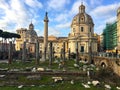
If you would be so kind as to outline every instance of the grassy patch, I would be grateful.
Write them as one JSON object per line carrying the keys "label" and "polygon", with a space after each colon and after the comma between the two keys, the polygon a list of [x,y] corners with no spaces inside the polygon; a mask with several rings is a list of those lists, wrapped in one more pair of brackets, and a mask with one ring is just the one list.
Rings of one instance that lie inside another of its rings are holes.
{"label": "grassy patch", "polygon": [[[0,87],[0,90],[107,90],[103,87],[99,87],[89,86],[91,87],[87,89],[82,86],[81,83],[76,83],[73,85],[72,85],[68,82],[64,82],[66,83],[59,83],[51,85],[45,85],[31,86],[23,86],[23,87],[19,89],[18,87],[9,86],[5,87]],[[117,90],[114,88],[110,89],[113,90]]]}

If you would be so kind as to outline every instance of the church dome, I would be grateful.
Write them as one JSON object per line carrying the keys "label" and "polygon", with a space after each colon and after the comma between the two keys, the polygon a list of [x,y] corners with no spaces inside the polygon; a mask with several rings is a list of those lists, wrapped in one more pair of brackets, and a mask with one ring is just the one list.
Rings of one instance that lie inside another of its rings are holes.
{"label": "church dome", "polygon": [[33,36],[31,37],[36,37],[37,36],[37,32],[36,34],[35,30],[27,30],[26,34],[29,35]]}
{"label": "church dome", "polygon": [[34,26],[31,22],[29,26]]}
{"label": "church dome", "polygon": [[94,25],[93,21],[90,15],[88,15],[85,11],[85,6],[82,4],[79,8],[79,13],[75,16],[74,17],[72,21],[72,24],[70,25],[75,25],[78,24],[76,25],[83,24],[90,24]]}
{"label": "church dome", "polygon": [[26,33],[27,35],[31,35],[32,37],[37,36],[37,34],[35,30],[34,29],[34,24],[33,26],[32,21],[29,25],[29,28]]}

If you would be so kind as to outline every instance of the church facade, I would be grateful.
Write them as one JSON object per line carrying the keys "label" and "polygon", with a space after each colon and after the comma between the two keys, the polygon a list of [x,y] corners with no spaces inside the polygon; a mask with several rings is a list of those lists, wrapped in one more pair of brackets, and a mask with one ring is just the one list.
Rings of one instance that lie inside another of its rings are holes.
{"label": "church facade", "polygon": [[89,53],[91,49],[91,52],[97,52],[97,39],[94,35],[94,23],[91,16],[86,13],[85,10],[85,6],[82,4],[79,8],[79,13],[76,15],[74,17],[71,24],[71,32],[69,33],[68,40],[68,44],[71,51],[72,52],[76,52],[76,47],[77,45],[75,44],[78,44],[78,52],[81,53],[79,52],[85,53]]}
{"label": "church facade", "polygon": [[28,30],[27,28],[20,28],[15,31],[17,31],[17,35],[18,34],[22,37],[18,39],[16,39],[16,47],[15,45],[16,50],[21,50],[23,47],[23,43],[26,42],[26,49],[31,52],[34,53],[35,51],[35,44],[38,36],[37,35],[36,31],[34,30],[34,26],[31,22],[29,25],[29,26]]}

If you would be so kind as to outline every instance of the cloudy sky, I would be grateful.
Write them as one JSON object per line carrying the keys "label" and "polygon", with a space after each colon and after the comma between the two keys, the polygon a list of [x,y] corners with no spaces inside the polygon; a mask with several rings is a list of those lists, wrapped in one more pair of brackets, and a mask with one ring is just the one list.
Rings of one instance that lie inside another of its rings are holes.
{"label": "cloudy sky", "polygon": [[118,0],[0,0],[0,28],[4,30],[4,31],[15,32],[16,32],[16,29],[21,28],[28,28],[28,27],[32,20],[33,25],[34,24],[36,32],[38,33],[38,36],[42,36],[43,35],[44,25],[43,19],[46,11],[48,12],[49,22],[49,35],[62,36],[68,36],[69,31],[70,33],[70,28],[71,22],[73,18],[78,12],[78,8],[81,4],[82,1],[85,6],[86,6],[86,11],[93,19],[95,25],[94,29],[95,33],[101,34],[104,28],[106,23],[110,23],[115,21],[116,19],[116,12],[118,7],[120,7],[120,1]]}

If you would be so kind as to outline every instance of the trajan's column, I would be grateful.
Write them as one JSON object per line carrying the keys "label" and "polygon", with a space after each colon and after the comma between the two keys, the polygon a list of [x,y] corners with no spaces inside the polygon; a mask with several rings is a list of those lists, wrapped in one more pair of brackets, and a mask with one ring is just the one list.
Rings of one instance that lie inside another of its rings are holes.
{"label": "trajan's column", "polygon": [[44,19],[44,50],[43,54],[44,52],[43,57],[44,62],[46,59],[46,55],[48,44],[48,22],[49,22],[47,14],[48,14],[47,11]]}

